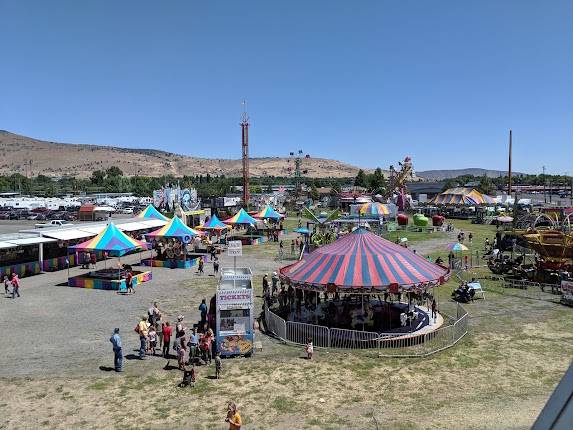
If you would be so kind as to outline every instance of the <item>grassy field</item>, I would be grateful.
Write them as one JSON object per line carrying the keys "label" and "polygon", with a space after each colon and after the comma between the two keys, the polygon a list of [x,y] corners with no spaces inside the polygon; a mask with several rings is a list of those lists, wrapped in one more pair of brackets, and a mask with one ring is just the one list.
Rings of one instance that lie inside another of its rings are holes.
{"label": "grassy field", "polygon": [[[128,361],[124,375],[88,373],[83,377],[3,378],[0,413],[3,417],[0,428],[95,428],[150,429],[168,428],[207,429],[225,428],[225,403],[231,399],[237,402],[247,429],[419,429],[468,429],[529,428],[569,364],[573,355],[573,309],[546,302],[513,298],[486,291],[487,300],[479,300],[466,306],[470,316],[470,333],[455,347],[427,358],[409,359],[382,359],[374,350],[354,351],[318,350],[313,361],[304,360],[302,348],[284,345],[261,334],[264,350],[249,359],[224,360],[223,379],[213,380],[214,368],[200,367],[197,386],[192,389],[177,389],[181,376],[179,371],[164,367],[167,361],[157,358],[143,367]],[[245,262],[257,267],[257,292],[261,273],[276,268],[277,244],[245,247]],[[176,287],[188,290],[188,301],[193,303],[213,289],[213,284],[195,276]],[[476,244],[492,232],[492,227],[472,225],[463,221],[454,221],[457,227],[473,231]],[[439,289],[440,302],[447,301],[455,282],[451,281]],[[426,237],[439,247],[452,238],[440,237],[438,246],[434,235]],[[179,304],[166,302],[166,312]],[[419,246],[430,241],[419,237],[416,242]]]}

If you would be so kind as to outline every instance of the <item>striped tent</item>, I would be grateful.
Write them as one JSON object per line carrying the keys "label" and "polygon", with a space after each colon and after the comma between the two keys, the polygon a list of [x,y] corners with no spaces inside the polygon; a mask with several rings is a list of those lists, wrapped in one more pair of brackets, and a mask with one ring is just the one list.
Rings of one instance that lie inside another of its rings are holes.
{"label": "striped tent", "polygon": [[254,215],[255,218],[264,219],[269,219],[278,220],[282,218],[282,215],[280,214],[274,209],[270,206],[267,206],[259,212]]}
{"label": "striped tent", "polygon": [[429,203],[440,205],[473,205],[490,204],[494,203],[494,199],[491,197],[481,193],[475,189],[462,187],[448,189],[442,193],[433,198]]}
{"label": "striped tent", "polygon": [[212,215],[209,220],[203,224],[196,227],[197,230],[203,230],[220,232],[226,230],[230,228],[229,226],[220,221],[216,215]]}
{"label": "striped tent", "polygon": [[154,206],[150,204],[142,211],[138,214],[137,213],[136,218],[152,219],[156,219],[164,221],[169,221],[169,219],[158,211]]}
{"label": "striped tent", "polygon": [[71,250],[75,252],[99,251],[103,252],[107,252],[109,256],[121,256],[131,251],[135,250],[148,249],[148,243],[139,241],[128,236],[116,227],[114,223],[110,223],[103,231],[93,238],[87,241],[69,248]]}
{"label": "striped tent", "polygon": [[192,238],[202,234],[204,234],[191,228],[184,224],[178,217],[174,217],[171,221],[164,226],[159,229],[145,235],[149,238],[158,238],[162,237],[173,238],[177,238],[181,240],[185,243],[188,243]]}
{"label": "striped tent", "polygon": [[251,216],[243,209],[240,209],[234,216],[224,221],[223,222],[227,224],[236,225],[255,225],[257,221]]}
{"label": "striped tent", "polygon": [[385,215],[389,215],[390,211],[387,206],[381,203],[377,202],[371,202],[363,204],[359,208],[359,212],[361,216],[370,217],[380,218]]}
{"label": "striped tent", "polygon": [[339,289],[354,289],[386,291],[385,290],[395,291],[417,287],[427,287],[436,286],[446,282],[449,277],[449,269],[430,262],[407,249],[384,239],[364,229],[358,229],[342,237],[333,243],[319,248],[298,262],[280,269],[280,277],[288,283],[299,287],[320,290],[332,285]]}

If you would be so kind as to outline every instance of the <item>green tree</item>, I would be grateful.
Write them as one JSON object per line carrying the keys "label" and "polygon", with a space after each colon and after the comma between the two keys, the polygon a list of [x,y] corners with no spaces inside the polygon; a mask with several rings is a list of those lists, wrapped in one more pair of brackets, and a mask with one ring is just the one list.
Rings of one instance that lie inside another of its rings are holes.
{"label": "green tree", "polygon": [[489,195],[493,193],[495,189],[492,179],[484,175],[480,180],[479,185],[479,191],[485,194]]}
{"label": "green tree", "polygon": [[320,196],[320,195],[316,186],[313,184],[310,189],[310,196],[313,200],[315,202],[319,200]]}
{"label": "green tree", "polygon": [[383,193],[387,185],[384,175],[381,169],[378,166],[375,170],[373,174],[369,176],[369,183],[371,191],[375,193]]}
{"label": "green tree", "polygon": [[358,187],[367,187],[367,179],[364,170],[360,169],[358,172],[354,181],[354,185]]}
{"label": "green tree", "polygon": [[123,176],[123,173],[121,169],[120,169],[116,166],[112,166],[106,170],[106,173],[108,177],[121,176]]}
{"label": "green tree", "polygon": [[91,183],[98,186],[103,186],[104,182],[106,175],[107,174],[103,171],[99,170],[94,170],[96,171],[93,171],[91,176],[90,179]]}

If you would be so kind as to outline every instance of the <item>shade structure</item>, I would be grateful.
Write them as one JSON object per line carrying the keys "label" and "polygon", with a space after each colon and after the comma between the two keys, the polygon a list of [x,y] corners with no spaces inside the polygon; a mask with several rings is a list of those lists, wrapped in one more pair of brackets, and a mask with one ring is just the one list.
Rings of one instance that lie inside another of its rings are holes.
{"label": "shade structure", "polygon": [[282,215],[280,214],[274,209],[270,206],[267,206],[259,212],[254,215],[256,218],[263,219],[269,219],[278,220],[282,218]]}
{"label": "shade structure", "polygon": [[229,229],[230,227],[222,222],[223,221],[220,221],[216,215],[212,215],[210,219],[208,221],[201,225],[196,227],[197,231],[198,230],[217,231],[218,232]]}
{"label": "shade structure", "polygon": [[202,234],[204,234],[191,228],[184,224],[178,217],[174,217],[170,222],[161,228],[150,233],[145,235],[148,238],[155,238],[155,239],[163,237],[170,238],[175,238],[179,239],[185,243],[190,242],[192,238]]}
{"label": "shade structure", "polygon": [[419,288],[443,284],[449,277],[449,269],[431,262],[407,249],[384,239],[364,229],[358,229],[342,237],[333,243],[319,248],[296,263],[280,268],[280,276],[286,282],[302,288],[321,289],[334,285],[338,289],[347,289],[367,291],[376,290],[380,291]]}
{"label": "shade structure", "polygon": [[98,251],[107,252],[111,256],[121,256],[131,251],[135,250],[148,249],[148,244],[132,238],[128,236],[116,227],[114,223],[110,223],[105,229],[92,239],[77,245],[69,248],[71,250],[78,252]]}
{"label": "shade structure", "polygon": [[306,235],[310,234],[310,232],[308,228],[304,227],[299,227],[294,230],[294,232]]}
{"label": "shade structure", "polygon": [[255,225],[257,221],[251,216],[243,209],[240,209],[234,216],[224,221],[224,223],[234,225]]}
{"label": "shade structure", "polygon": [[509,223],[513,222],[513,217],[509,216],[496,216],[498,217],[494,217],[494,220],[501,223]]}
{"label": "shade structure", "polygon": [[370,217],[380,218],[385,215],[389,215],[390,211],[387,206],[381,203],[377,202],[372,202],[363,204],[359,208],[359,213],[361,216]]}
{"label": "shade structure", "polygon": [[456,243],[451,243],[447,245],[447,249],[457,252],[467,251],[468,249],[468,247],[459,242],[454,242]]}
{"label": "shade structure", "polygon": [[472,205],[491,204],[495,203],[494,199],[491,197],[481,193],[475,189],[462,187],[448,189],[442,193],[433,198],[429,203],[440,205]]}
{"label": "shade structure", "polygon": [[169,219],[158,211],[153,205],[148,205],[145,209],[138,214],[137,213],[136,218],[153,219],[158,219],[164,221],[169,221]]}

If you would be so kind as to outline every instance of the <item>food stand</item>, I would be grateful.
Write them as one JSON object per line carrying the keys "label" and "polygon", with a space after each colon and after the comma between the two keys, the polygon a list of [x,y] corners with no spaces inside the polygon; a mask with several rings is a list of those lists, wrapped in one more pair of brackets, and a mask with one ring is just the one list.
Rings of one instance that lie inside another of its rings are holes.
{"label": "food stand", "polygon": [[252,273],[250,268],[222,268],[219,285],[217,289],[216,300],[216,335],[217,349],[222,356],[242,355],[247,356],[252,355],[255,335],[253,327],[254,299],[252,284]]}

